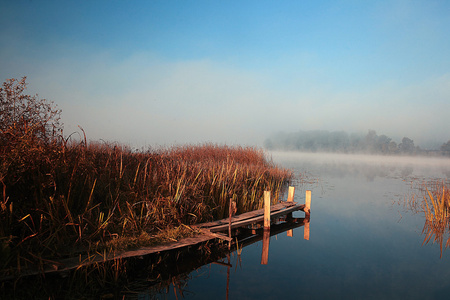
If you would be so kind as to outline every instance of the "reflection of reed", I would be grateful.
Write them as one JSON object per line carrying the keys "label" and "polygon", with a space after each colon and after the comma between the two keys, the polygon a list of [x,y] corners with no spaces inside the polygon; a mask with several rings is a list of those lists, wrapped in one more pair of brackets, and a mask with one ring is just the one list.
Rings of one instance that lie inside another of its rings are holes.
{"label": "reflection of reed", "polygon": [[[433,237],[434,235],[433,243],[437,242],[440,246],[440,257],[442,257],[442,253],[444,237],[448,228],[446,223],[438,221],[439,222],[426,220],[422,233],[425,234],[425,238],[423,244],[427,244]],[[450,238],[447,238],[446,244],[446,248],[449,246],[450,242]]]}

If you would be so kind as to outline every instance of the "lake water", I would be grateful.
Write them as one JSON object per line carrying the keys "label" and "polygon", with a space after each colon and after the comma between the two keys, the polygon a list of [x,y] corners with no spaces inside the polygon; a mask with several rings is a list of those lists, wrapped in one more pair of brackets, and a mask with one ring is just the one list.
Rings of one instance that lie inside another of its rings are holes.
{"label": "lake water", "polygon": [[[443,250],[441,258],[439,245],[435,243],[422,244],[425,237],[422,233],[425,221],[423,213],[412,210],[405,204],[411,196],[420,193],[417,188],[420,183],[435,179],[447,180],[450,175],[450,159],[418,158],[289,153],[274,153],[272,157],[276,164],[293,170],[298,179],[293,183],[296,187],[295,202],[304,203],[306,189],[312,191],[312,197],[309,241],[304,239],[304,227],[294,228],[292,238],[284,232],[270,238],[268,264],[261,264],[263,243],[259,242],[243,248],[240,257],[234,251],[228,259],[220,260],[232,266],[220,264],[207,264],[185,276],[182,281],[170,286],[161,293],[143,292],[136,296],[140,299],[297,299],[442,299],[450,296],[450,251]],[[296,212],[293,217],[304,217],[304,212]]]}

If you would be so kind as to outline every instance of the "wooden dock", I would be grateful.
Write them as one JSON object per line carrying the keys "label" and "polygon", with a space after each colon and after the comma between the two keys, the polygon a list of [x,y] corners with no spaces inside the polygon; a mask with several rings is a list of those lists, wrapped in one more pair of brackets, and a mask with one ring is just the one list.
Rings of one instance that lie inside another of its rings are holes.
{"label": "wooden dock", "polygon": [[[299,204],[293,201],[294,193],[295,189],[291,186],[289,190],[288,200],[270,206],[270,201],[264,201],[269,204],[269,207],[241,214],[217,221],[199,224],[191,227],[200,231],[201,233],[194,237],[180,239],[180,240],[156,246],[147,247],[143,247],[133,250],[104,253],[100,253],[89,255],[81,255],[78,257],[52,261],[48,260],[38,269],[21,269],[20,276],[26,276],[58,272],[67,272],[86,266],[97,263],[101,263],[118,259],[123,259],[160,253],[166,251],[192,246],[212,240],[217,238],[228,241],[230,246],[232,242],[231,230],[242,227],[248,228],[249,225],[256,224],[264,222],[264,229],[268,229],[266,221],[275,220],[280,217],[285,216],[291,217],[292,212],[300,210],[304,211],[306,218],[299,222],[294,218],[295,222],[288,226],[296,227],[307,224],[308,226],[308,240],[309,238],[309,225],[310,191],[307,191],[305,204]],[[15,278],[15,275],[3,275],[0,281]],[[228,230],[228,235],[221,233]],[[270,234],[274,234],[279,230],[275,230]]]}
{"label": "wooden dock", "polygon": [[[251,224],[263,222],[264,218],[264,209],[261,209],[253,211],[234,216],[232,216],[231,221],[231,229],[246,226]],[[283,202],[270,206],[270,218],[273,219],[280,216],[286,215],[292,212],[300,210],[304,210],[306,204],[299,204],[295,202]],[[224,231],[228,229],[230,225],[229,218],[228,218],[212,222],[199,224],[194,226],[201,229],[205,229],[211,232],[219,232]]]}

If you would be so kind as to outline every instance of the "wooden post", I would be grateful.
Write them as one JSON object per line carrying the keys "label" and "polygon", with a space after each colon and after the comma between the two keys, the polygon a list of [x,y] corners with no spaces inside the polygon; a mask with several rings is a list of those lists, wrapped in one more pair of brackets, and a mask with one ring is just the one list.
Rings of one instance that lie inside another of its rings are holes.
{"label": "wooden post", "polygon": [[[287,202],[293,202],[294,200],[295,191],[295,187],[289,185],[288,196]],[[287,236],[289,237],[293,237],[293,229],[291,229],[287,231]],[[292,220],[292,213],[289,213],[287,217],[288,222],[289,221]]]}
{"label": "wooden post", "polygon": [[[232,216],[235,214],[236,210],[236,203],[230,199],[229,210],[229,226],[228,228],[229,238],[231,238],[231,230]],[[231,240],[229,243],[229,249],[231,249]]]}
{"label": "wooden post", "polygon": [[232,201],[230,198],[229,205],[229,223],[228,230],[229,236],[231,239],[231,226],[232,210]]}
{"label": "wooden post", "polygon": [[305,200],[305,207],[304,211],[306,216],[308,216],[310,215],[311,199],[311,191],[309,190],[306,191]]}
{"label": "wooden post", "polygon": [[263,232],[263,246],[262,251],[261,264],[263,265],[267,265],[268,263],[269,246],[270,240],[270,229],[266,229],[266,227]]}
{"label": "wooden post", "polygon": [[265,191],[264,194],[264,229],[270,229],[270,191]]}
{"label": "wooden post", "polygon": [[293,202],[294,200],[295,191],[295,187],[291,186],[289,186],[288,195],[287,203],[288,202]]}

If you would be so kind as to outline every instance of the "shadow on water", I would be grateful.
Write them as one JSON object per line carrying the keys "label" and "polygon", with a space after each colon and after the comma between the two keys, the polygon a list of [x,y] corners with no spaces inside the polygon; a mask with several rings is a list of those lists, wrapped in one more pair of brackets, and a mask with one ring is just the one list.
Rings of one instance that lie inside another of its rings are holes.
{"label": "shadow on water", "polygon": [[269,230],[264,230],[260,223],[255,226],[236,229],[233,235],[236,242],[231,244],[227,242],[215,243],[207,242],[180,250],[173,250],[162,253],[124,259],[119,259],[78,269],[71,272],[46,274],[46,275],[24,277],[13,281],[4,281],[0,283],[2,290],[0,299],[23,299],[27,298],[40,299],[165,299],[170,296],[176,299],[181,299],[194,295],[189,289],[189,283],[196,271],[205,266],[212,264],[220,265],[227,268],[227,283],[226,294],[228,300],[230,283],[231,257],[236,257],[235,271],[241,263],[241,254],[244,248],[262,241],[261,264],[268,264],[270,237],[285,232],[292,237],[294,228],[304,227],[304,239],[309,241],[310,218],[293,218],[291,214],[276,220]]}

